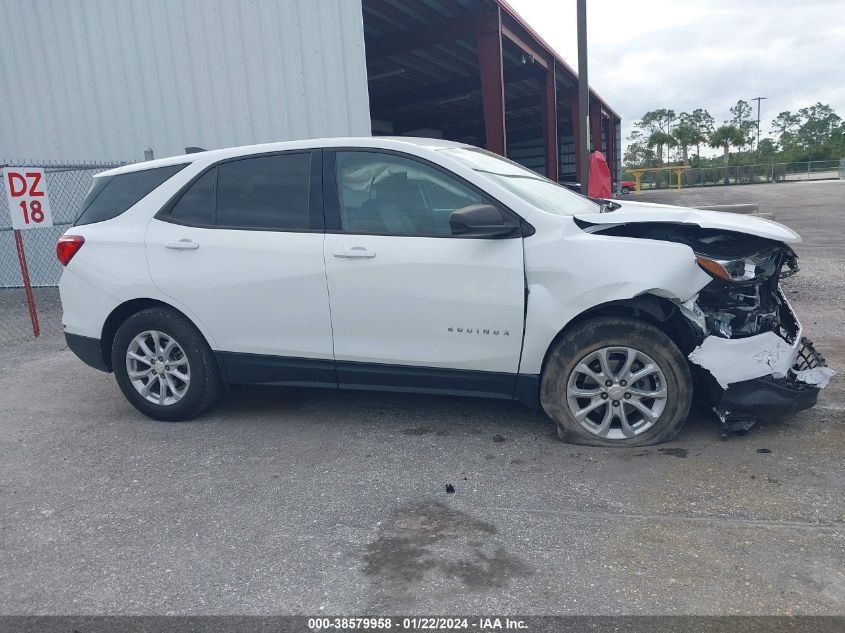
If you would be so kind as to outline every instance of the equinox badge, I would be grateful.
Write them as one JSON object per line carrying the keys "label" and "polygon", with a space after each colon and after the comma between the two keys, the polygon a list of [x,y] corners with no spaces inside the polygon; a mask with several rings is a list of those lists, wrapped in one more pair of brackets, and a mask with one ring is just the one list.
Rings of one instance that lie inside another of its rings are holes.
{"label": "equinox badge", "polygon": [[475,334],[496,335],[509,336],[509,330],[495,330],[475,328],[460,328],[448,327],[448,332]]}

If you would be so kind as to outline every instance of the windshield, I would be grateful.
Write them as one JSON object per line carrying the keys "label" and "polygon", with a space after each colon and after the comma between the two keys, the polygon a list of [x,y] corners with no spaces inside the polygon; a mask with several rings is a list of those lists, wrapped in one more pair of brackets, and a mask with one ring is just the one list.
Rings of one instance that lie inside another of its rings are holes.
{"label": "windshield", "polygon": [[519,196],[540,210],[550,213],[569,216],[581,213],[600,213],[600,205],[555,183],[524,167],[489,151],[477,148],[445,148],[439,150],[477,172],[481,173],[512,193]]}

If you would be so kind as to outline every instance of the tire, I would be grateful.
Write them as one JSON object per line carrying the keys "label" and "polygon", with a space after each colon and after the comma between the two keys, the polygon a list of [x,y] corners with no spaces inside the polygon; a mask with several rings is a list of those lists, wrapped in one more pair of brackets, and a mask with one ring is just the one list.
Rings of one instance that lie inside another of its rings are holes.
{"label": "tire", "polygon": [[[190,420],[209,408],[218,398],[222,385],[214,355],[204,337],[184,315],[168,307],[153,307],[139,312],[126,319],[117,331],[112,347],[111,360],[118,385],[125,396],[136,409],[154,419],[168,421]],[[148,352],[165,353],[164,360],[154,365],[138,358],[149,358]],[[153,383],[145,397],[141,392],[148,382]],[[166,384],[162,403],[161,385]],[[153,349],[157,337],[161,346]],[[134,371],[134,376],[130,377],[130,365]],[[176,343],[167,350],[170,341]],[[137,340],[144,341],[143,347]]]}
{"label": "tire", "polygon": [[[572,444],[605,447],[639,447],[666,442],[678,435],[686,420],[692,400],[692,380],[686,358],[672,340],[659,329],[644,321],[621,317],[599,317],[577,324],[556,343],[546,359],[541,381],[541,402],[544,410],[556,422],[559,439]],[[593,376],[608,378],[603,368],[607,368],[612,378],[610,387],[605,380],[593,380]],[[622,375],[630,377],[644,376],[628,384]],[[633,358],[627,373],[623,370],[628,358]],[[580,398],[580,394],[590,394],[591,398]],[[642,397],[646,394],[656,394],[654,398]],[[581,414],[582,423],[576,416],[576,412]],[[661,386],[666,395],[661,398]],[[621,422],[624,416],[628,427]]]}
{"label": "tire", "polygon": [[624,194],[628,194],[630,193],[630,189],[628,186],[624,186],[621,188],[621,192]]}

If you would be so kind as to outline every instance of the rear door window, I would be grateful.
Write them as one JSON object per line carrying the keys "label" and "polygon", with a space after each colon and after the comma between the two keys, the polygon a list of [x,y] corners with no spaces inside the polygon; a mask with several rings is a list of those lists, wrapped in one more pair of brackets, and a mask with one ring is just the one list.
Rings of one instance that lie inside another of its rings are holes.
{"label": "rear door window", "polygon": [[309,152],[261,156],[222,163],[218,167],[216,202],[216,225],[221,228],[288,230],[307,230],[311,228],[309,205],[310,165],[311,157]]}
{"label": "rear door window", "polygon": [[195,181],[181,196],[171,210],[169,215],[175,222],[193,225],[208,226],[213,225],[213,206],[217,168],[212,168]]}
{"label": "rear door window", "polygon": [[186,166],[187,163],[121,174],[106,178],[104,184],[95,179],[95,184],[83,203],[83,209],[75,225],[82,225],[105,221],[115,218],[127,210]]}

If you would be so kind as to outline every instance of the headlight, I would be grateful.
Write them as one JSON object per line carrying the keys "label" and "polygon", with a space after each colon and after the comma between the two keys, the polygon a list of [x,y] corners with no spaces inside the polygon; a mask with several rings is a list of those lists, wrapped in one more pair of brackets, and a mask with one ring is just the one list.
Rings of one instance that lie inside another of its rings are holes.
{"label": "headlight", "polygon": [[745,258],[733,259],[720,259],[697,256],[696,261],[703,270],[715,278],[732,282],[741,282],[750,281],[771,276],[775,272],[778,260],[775,251],[764,251]]}

